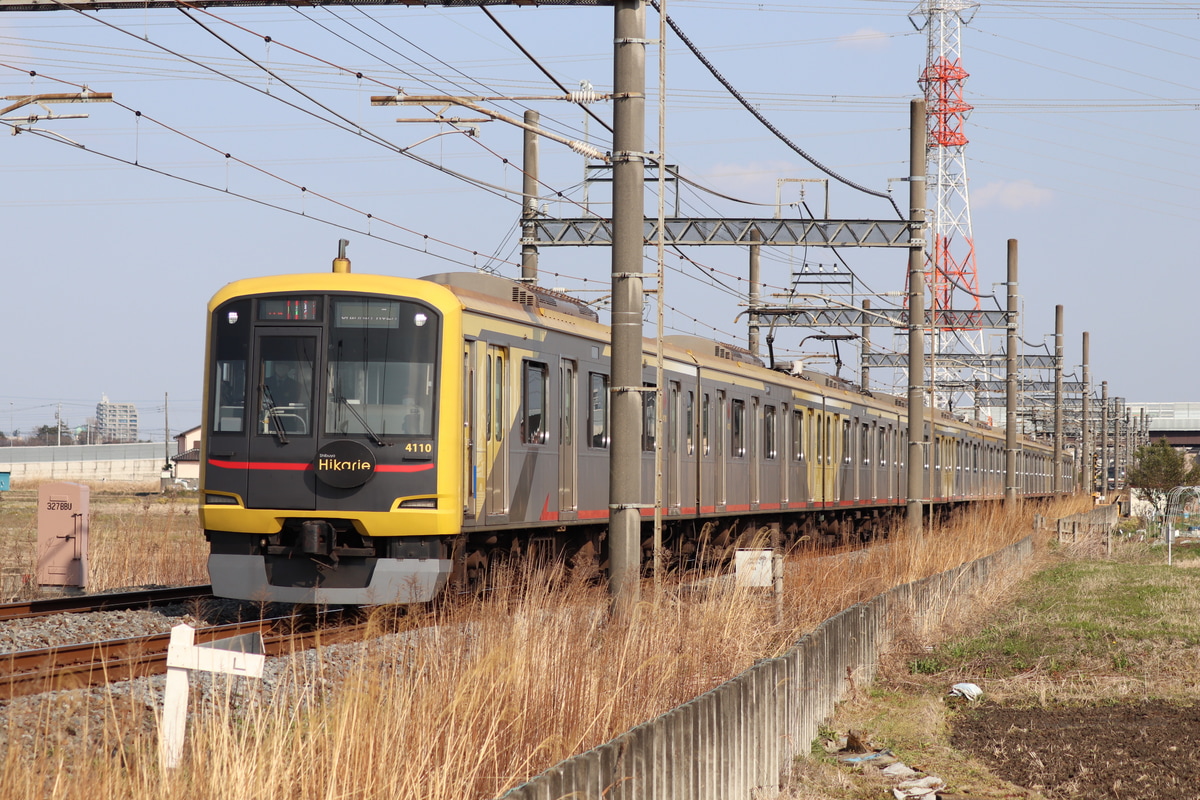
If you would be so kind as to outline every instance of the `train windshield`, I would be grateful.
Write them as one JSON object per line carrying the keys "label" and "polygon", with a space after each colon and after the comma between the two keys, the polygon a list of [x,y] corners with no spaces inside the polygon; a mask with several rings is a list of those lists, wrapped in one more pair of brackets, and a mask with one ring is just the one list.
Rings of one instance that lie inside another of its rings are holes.
{"label": "train windshield", "polygon": [[434,428],[436,365],[439,319],[430,308],[415,303],[369,298],[333,298],[329,341],[325,433],[340,435],[362,434],[372,438],[397,435],[432,436]]}

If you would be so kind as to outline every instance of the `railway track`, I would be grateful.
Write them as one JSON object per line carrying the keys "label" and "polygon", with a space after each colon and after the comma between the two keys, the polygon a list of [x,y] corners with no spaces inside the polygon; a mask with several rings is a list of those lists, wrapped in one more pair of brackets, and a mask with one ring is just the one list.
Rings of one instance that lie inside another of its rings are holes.
{"label": "railway track", "polygon": [[6,621],[58,614],[96,612],[146,608],[204,599],[212,597],[210,585],[187,586],[114,593],[72,596],[15,602],[0,604],[0,621]]}
{"label": "railway track", "polygon": [[[95,686],[117,681],[166,673],[167,650],[171,637],[169,633],[14,652],[0,656],[0,701],[42,692]],[[196,632],[196,644],[205,643],[247,633],[260,632],[263,637],[266,654],[270,656],[284,655],[314,647],[318,644],[333,644],[357,640],[363,636],[368,625],[364,622],[338,623],[296,631],[296,617],[286,616],[200,628]]]}

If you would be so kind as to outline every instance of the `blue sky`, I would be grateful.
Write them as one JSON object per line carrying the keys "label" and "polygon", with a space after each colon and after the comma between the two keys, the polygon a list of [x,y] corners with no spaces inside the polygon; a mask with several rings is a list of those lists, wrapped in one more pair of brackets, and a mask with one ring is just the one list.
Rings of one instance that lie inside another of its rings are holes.
{"label": "blue sky", "polygon": [[[145,436],[161,438],[163,395],[169,392],[173,431],[199,422],[205,303],[223,284],[245,276],[327,270],[339,238],[348,238],[355,271],[413,276],[480,267],[517,274],[521,132],[498,121],[481,125],[479,137],[439,133],[437,125],[394,122],[426,113],[418,108],[371,108],[368,97],[401,88],[409,94],[546,95],[559,93],[481,10],[377,7],[212,10],[210,14],[163,11],[0,13],[0,89],[4,95],[73,91],[72,83],[112,92],[121,105],[52,106],[56,113],[88,113],[88,118],[38,122],[35,133],[0,137],[4,262],[0,275],[0,431],[51,424],[58,402],[69,424],[81,424],[101,397],[140,405]],[[983,3],[963,33],[963,64],[969,73],[968,170],[981,290],[1003,292],[1006,239],[1020,240],[1023,337],[1038,344],[1053,330],[1055,303],[1065,305],[1067,364],[1079,365],[1081,331],[1091,331],[1092,376],[1131,401],[1196,400],[1200,381],[1190,357],[1200,280],[1195,248],[1183,240],[1200,218],[1198,144],[1200,4],[1012,1]],[[728,79],[801,148],[851,181],[907,200],[908,111],[925,57],[926,37],[909,22],[912,0],[837,0],[818,4],[669,0],[667,11]],[[756,204],[735,203],[692,188],[680,193],[682,215],[771,217],[779,179],[824,177],[747,114],[674,38],[668,37],[666,154],[685,176],[712,190]],[[611,9],[497,7],[492,14],[568,89],[588,80],[601,92],[611,87]],[[687,250],[695,265],[668,258],[667,328],[742,343],[746,254],[731,247]],[[550,215],[581,216],[585,161],[562,146],[543,141],[541,171]],[[544,250],[542,283],[601,296],[610,270],[607,249]],[[905,253],[842,250],[866,293],[903,289]],[[585,115],[575,105],[545,101],[492,104],[512,116],[534,106],[550,129],[582,139]],[[893,219],[889,203],[834,183],[829,197],[831,217]],[[835,264],[829,251],[779,248],[764,256],[764,280],[779,288],[801,264]],[[806,201],[818,217],[825,200],[820,184],[783,183],[784,202]],[[776,349],[791,358],[807,330],[780,331]],[[604,187],[592,186],[585,201],[592,212],[608,215]],[[648,112],[647,147],[657,149],[656,96]],[[606,150],[608,132],[590,120],[587,137]],[[649,49],[649,84],[657,84],[656,49]],[[611,121],[611,105],[597,104],[596,115]],[[649,36],[657,37],[657,15],[650,11]]]}

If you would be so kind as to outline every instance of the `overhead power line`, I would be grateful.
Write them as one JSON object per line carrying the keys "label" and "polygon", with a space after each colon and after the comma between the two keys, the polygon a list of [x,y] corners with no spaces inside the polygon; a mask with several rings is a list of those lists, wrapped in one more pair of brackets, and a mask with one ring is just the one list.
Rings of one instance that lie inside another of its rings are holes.
{"label": "overhead power line", "polygon": [[[745,109],[787,146],[815,167],[844,185],[872,196],[887,199],[901,220],[905,218],[895,201],[889,193],[870,189],[837,173],[817,160],[797,145],[754,107],[716,68],[692,42],[670,16],[665,16],[665,20],[674,32],[693,54]],[[656,11],[662,13],[658,0],[649,0]]]}

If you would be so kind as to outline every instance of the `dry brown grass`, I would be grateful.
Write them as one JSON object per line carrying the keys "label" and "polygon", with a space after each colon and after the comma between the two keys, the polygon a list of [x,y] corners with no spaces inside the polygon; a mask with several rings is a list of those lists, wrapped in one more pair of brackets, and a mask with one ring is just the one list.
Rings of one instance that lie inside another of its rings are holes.
{"label": "dry brown grass", "polygon": [[[208,581],[206,569],[207,548],[199,522],[195,495],[131,492],[107,483],[91,486],[89,522],[89,570],[88,591],[103,591],[132,586],[202,584]],[[0,503],[0,601],[36,597],[37,489],[16,487]]]}
{"label": "dry brown grass", "polygon": [[31,714],[45,725],[9,727],[0,762],[18,780],[0,782],[0,798],[68,797],[292,800],[296,798],[489,798],[566,757],[603,742],[737,674],[762,657],[777,654],[821,620],[892,585],[920,578],[992,552],[1028,534],[1032,509],[1019,512],[978,511],[916,542],[894,537],[889,546],[838,559],[803,553],[788,560],[784,621],[776,623],[774,602],[725,581],[710,580],[703,591],[664,582],[661,593],[645,586],[642,602],[619,618],[610,615],[606,592],[590,583],[546,575],[499,590],[487,602],[443,609],[437,627],[364,643],[368,657],[350,660],[343,652],[323,654],[314,661],[300,660],[262,696],[250,685],[236,685],[196,702],[184,765],[172,774],[159,773],[155,756],[156,737],[146,702],[125,697],[89,700],[88,729],[62,730],[65,696],[45,697]]}

